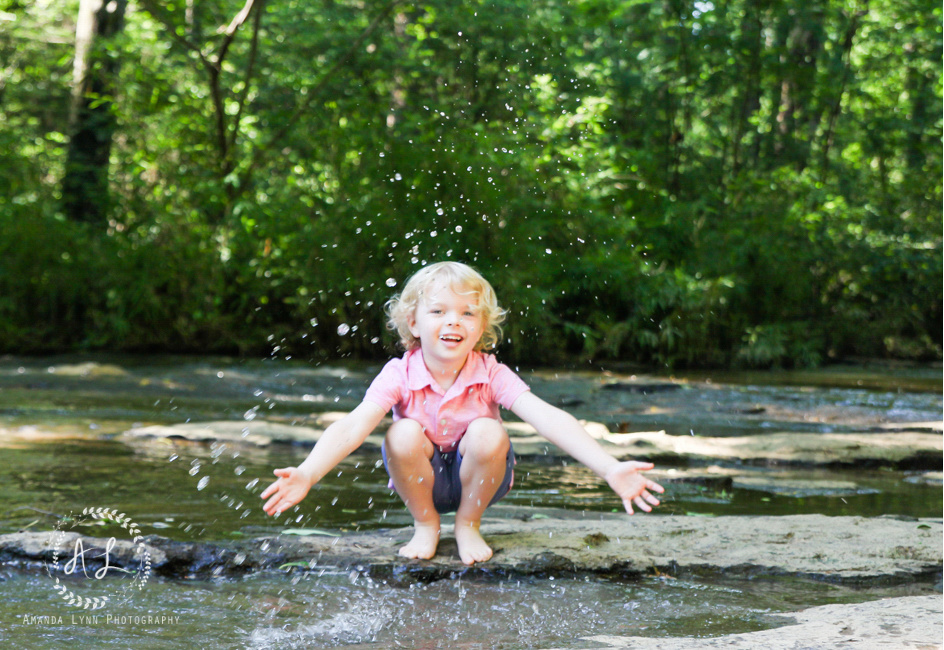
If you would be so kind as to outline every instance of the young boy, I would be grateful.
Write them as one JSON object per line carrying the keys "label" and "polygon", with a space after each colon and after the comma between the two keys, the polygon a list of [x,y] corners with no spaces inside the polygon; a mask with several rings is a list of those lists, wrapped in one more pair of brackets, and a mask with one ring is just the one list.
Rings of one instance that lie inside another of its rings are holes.
{"label": "young boy", "polygon": [[362,403],[342,419],[329,426],[305,461],[297,468],[275,469],[278,479],[261,494],[267,515],[279,514],[301,501],[312,487],[348,455],[359,447],[391,408],[394,420],[382,446],[383,459],[393,485],[414,519],[414,538],[398,551],[403,557],[429,559],[435,555],[440,535],[440,513],[455,512],[455,535],[461,561],[467,565],[489,560],[493,552],[478,531],[485,509],[506,495],[513,481],[514,454],[499,415],[499,405],[509,410],[606,481],[622,501],[627,512],[633,515],[633,504],[647,513],[660,502],[651,492],[664,492],[663,488],[639,472],[654,467],[648,462],[618,461],[604,451],[574,417],[536,397],[516,374],[485,351],[500,340],[499,324],[504,317],[490,284],[471,267],[451,261],[426,266],[409,279],[402,293],[387,303],[391,327],[397,330],[407,354],[389,362],[371,384]]}

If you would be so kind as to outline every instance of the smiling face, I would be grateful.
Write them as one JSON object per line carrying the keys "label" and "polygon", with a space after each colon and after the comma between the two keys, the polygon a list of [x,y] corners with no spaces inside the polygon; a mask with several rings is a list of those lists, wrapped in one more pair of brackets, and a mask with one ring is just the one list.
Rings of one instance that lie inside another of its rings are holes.
{"label": "smiling face", "polygon": [[474,293],[463,293],[463,287],[457,291],[441,282],[433,282],[418,303],[415,311],[409,322],[410,332],[419,340],[425,361],[431,371],[458,373],[470,352],[475,349],[484,331],[484,318],[478,304],[478,295]]}

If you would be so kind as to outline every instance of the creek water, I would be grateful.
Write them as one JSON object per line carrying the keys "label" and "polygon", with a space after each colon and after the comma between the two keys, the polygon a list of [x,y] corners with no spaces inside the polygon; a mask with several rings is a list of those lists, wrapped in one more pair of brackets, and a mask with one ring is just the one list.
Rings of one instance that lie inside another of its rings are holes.
{"label": "creek water", "polygon": [[[298,464],[309,449],[295,446],[129,439],[121,433],[145,425],[220,420],[256,420],[305,425],[321,411],[350,409],[358,401],[377,366],[366,364],[319,366],[283,361],[246,362],[224,359],[98,357],[94,358],[0,359],[0,533],[51,529],[61,515],[88,506],[104,506],[127,514],[143,531],[182,540],[226,540],[304,528],[334,535],[356,530],[408,525],[407,512],[389,489],[376,452],[356,452],[314,490],[300,510],[273,521],[261,512],[259,496],[274,467]],[[922,586],[857,589],[790,579],[699,581],[656,576],[628,582],[576,576],[461,578],[405,587],[386,584],[354,571],[264,572],[233,580],[152,580],[131,602],[91,613],[63,604],[48,576],[32,567],[0,568],[0,634],[4,647],[177,647],[310,647],[519,648],[570,647],[588,635],[712,636],[785,624],[779,613],[833,602],[851,602],[921,591]],[[941,368],[856,367],[809,372],[675,377],[652,382],[646,395],[628,373],[604,370],[520,371],[538,394],[581,417],[606,423],[613,430],[663,430],[676,435],[740,435],[779,431],[859,431],[894,422],[941,421]],[[941,486],[923,482],[918,471],[740,467],[735,482],[667,481],[664,503],[654,515],[791,514],[941,516]],[[515,486],[503,505],[609,512],[619,505],[587,469],[559,458],[519,458]]]}

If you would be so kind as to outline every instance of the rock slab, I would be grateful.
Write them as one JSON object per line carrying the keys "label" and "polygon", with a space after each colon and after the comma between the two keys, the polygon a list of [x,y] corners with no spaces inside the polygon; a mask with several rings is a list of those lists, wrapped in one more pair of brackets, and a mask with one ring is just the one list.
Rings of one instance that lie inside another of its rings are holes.
{"label": "rock slab", "polygon": [[[156,536],[145,538],[156,574],[174,577],[214,577],[282,567],[286,565],[311,569],[322,567],[353,568],[376,576],[407,581],[428,581],[478,573],[520,575],[591,574],[627,577],[644,575],[695,576],[792,576],[852,585],[889,585],[940,581],[942,568],[942,521],[926,519],[871,518],[812,515],[776,517],[623,516],[599,513],[583,518],[582,513],[497,506],[483,522],[482,531],[496,553],[489,562],[469,568],[460,563],[450,525],[445,525],[438,555],[430,561],[399,558],[396,550],[412,536],[412,527],[322,536],[268,535],[237,542],[179,542]],[[53,552],[48,546],[51,533],[32,532],[0,535],[0,563],[20,564],[45,561]],[[102,546],[105,541],[88,537],[85,547]]]}
{"label": "rock slab", "polygon": [[926,596],[895,598],[848,605],[828,605],[783,615],[789,622],[785,626],[762,631],[711,638],[654,638],[599,635],[585,638],[587,645],[569,646],[569,650],[607,650],[619,648],[632,648],[636,650],[701,650],[713,648],[724,648],[728,650],[847,650],[854,647],[866,650],[936,650],[942,648],[942,596]]}

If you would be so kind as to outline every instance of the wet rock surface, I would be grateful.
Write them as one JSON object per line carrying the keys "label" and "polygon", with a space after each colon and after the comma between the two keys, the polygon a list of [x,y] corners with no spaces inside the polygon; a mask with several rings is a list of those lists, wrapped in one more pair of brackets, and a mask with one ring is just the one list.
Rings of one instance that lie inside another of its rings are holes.
{"label": "wet rock surface", "polygon": [[830,605],[812,608],[791,614],[783,614],[784,625],[773,629],[713,638],[653,638],[600,635],[585,638],[586,645],[567,646],[572,650],[606,650],[616,648],[632,648],[640,650],[696,650],[721,647],[734,650],[795,650],[799,649],[836,650],[851,648],[932,650],[942,647],[942,598],[938,595],[896,598],[846,605]]}
{"label": "wet rock surface", "polygon": [[[941,520],[892,518],[832,517],[817,515],[773,517],[634,516],[498,506],[489,510],[481,528],[496,553],[491,561],[470,568],[460,564],[450,524],[445,524],[438,555],[430,561],[400,559],[396,551],[413,535],[411,527],[329,535],[268,535],[238,542],[212,543],[179,542],[156,536],[145,537],[154,573],[172,577],[204,577],[234,575],[288,565],[315,570],[319,567],[352,568],[377,576],[406,581],[428,581],[475,573],[519,575],[588,574],[628,577],[644,575],[697,576],[792,576],[852,585],[898,584],[939,581],[942,569]],[[26,532],[0,536],[0,563],[42,563],[52,556],[51,532]],[[131,551],[119,541],[113,553],[113,563],[129,561]],[[104,539],[83,537],[85,548],[104,547]],[[74,535],[60,541],[60,554],[74,543]]]}

